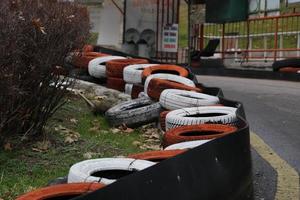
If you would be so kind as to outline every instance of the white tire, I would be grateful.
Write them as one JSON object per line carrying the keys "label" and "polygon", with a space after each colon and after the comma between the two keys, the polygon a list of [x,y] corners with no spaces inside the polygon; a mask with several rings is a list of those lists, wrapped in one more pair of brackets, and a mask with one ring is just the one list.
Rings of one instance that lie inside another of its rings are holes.
{"label": "white tire", "polygon": [[143,71],[145,68],[157,65],[158,64],[133,64],[135,65],[130,65],[124,68],[123,75],[124,81],[127,83],[138,84],[142,84],[142,75]]}
{"label": "white tire", "polygon": [[95,159],[83,161],[75,164],[70,168],[68,176],[68,183],[92,182],[97,182],[105,184],[105,185],[110,184],[116,181],[115,179],[110,179],[102,177],[93,176],[96,172],[116,170],[133,171],[139,171],[147,168],[150,167],[156,163],[148,161],[142,160],[138,160],[127,158],[103,158],[101,159]]}
{"label": "white tire", "polygon": [[90,76],[97,78],[105,78],[106,76],[106,68],[105,63],[112,60],[119,59],[125,59],[125,57],[117,56],[105,56],[103,57],[99,57],[94,59],[89,62],[88,68],[88,72]]}
{"label": "white tire", "polygon": [[133,84],[126,84],[125,87],[125,94],[127,94],[131,96],[133,87]]}
{"label": "white tire", "polygon": [[166,130],[169,130],[178,127],[188,125],[193,125],[209,123],[230,124],[234,124],[237,120],[237,116],[236,114],[237,108],[221,106],[205,106],[203,107],[199,107],[185,108],[177,110],[172,111],[166,115]]}
{"label": "white tire", "polygon": [[160,96],[160,100],[159,101],[162,106],[163,107],[168,110],[174,110],[184,108],[213,105],[219,103],[219,99],[218,97],[196,92],[174,89],[167,89],[162,92]]}
{"label": "white tire", "polygon": [[184,149],[191,149],[202,145],[212,140],[195,140],[197,141],[193,141],[183,142],[171,145],[165,148],[164,150],[169,150]]}
{"label": "white tire", "polygon": [[150,81],[154,78],[168,80],[179,83],[192,87],[195,87],[195,83],[191,80],[187,78],[181,76],[170,74],[161,74],[157,73],[159,74],[155,74],[148,76],[145,82],[144,89],[145,94],[149,94],[147,92]]}

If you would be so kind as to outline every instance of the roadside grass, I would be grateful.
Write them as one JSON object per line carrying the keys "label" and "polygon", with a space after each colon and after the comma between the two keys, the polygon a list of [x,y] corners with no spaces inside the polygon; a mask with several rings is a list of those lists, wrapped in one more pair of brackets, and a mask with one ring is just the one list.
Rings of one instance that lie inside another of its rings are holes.
{"label": "roadside grass", "polygon": [[[86,159],[87,155],[93,158],[120,156],[125,156],[132,153],[141,152],[140,148],[132,144],[136,141],[145,142],[138,129],[131,133],[113,133],[104,117],[100,116],[96,116],[91,113],[85,102],[80,99],[73,97],[54,115],[48,125],[47,134],[33,141],[26,144],[18,145],[18,139],[9,141],[13,149],[0,152],[0,199],[11,200],[24,193],[43,186],[46,186],[49,181],[59,177],[66,176],[71,165],[75,163]],[[80,137],[78,141],[69,144],[65,142],[65,136],[58,131],[56,127],[63,127],[79,133]]]}

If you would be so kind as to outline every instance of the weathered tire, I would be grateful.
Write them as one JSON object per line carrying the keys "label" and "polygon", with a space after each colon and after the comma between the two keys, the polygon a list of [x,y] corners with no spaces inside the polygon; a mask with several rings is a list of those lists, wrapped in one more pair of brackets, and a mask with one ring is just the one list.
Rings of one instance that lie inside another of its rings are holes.
{"label": "weathered tire", "polygon": [[155,78],[155,79],[159,79],[172,81],[178,83],[180,83],[187,86],[194,87],[195,87],[195,83],[191,80],[184,77],[176,76],[178,75],[166,74],[155,74],[148,76],[145,82],[144,87],[144,93],[147,94],[148,88],[148,86],[151,80]]}
{"label": "weathered tire", "polygon": [[163,131],[166,131],[166,118],[167,114],[171,111],[164,111],[160,113],[160,121],[159,119],[160,123],[160,126]]}
{"label": "weathered tire", "polygon": [[132,88],[131,97],[133,99],[137,99],[138,98],[140,93],[144,91],[144,87],[142,85],[138,85],[134,84]]}
{"label": "weathered tire", "polygon": [[130,158],[142,160],[146,160],[154,162],[160,162],[178,155],[185,152],[185,150],[166,150],[164,151],[151,151],[142,153],[134,154],[127,156]]}
{"label": "weathered tire", "polygon": [[162,106],[166,109],[170,110],[174,110],[184,108],[192,107],[205,106],[217,104],[219,103],[219,98],[214,96],[208,95],[201,93],[190,91],[181,90],[175,89],[166,89],[161,93],[159,101]]}
{"label": "weathered tire", "polygon": [[136,64],[134,65],[130,65],[124,68],[123,74],[124,78],[124,81],[128,83],[137,84],[142,84],[142,76],[143,70],[149,67],[157,65],[158,64]]}
{"label": "weathered tire", "polygon": [[101,57],[108,56],[108,54],[106,54],[95,52],[84,52],[80,54],[75,54],[72,58],[72,64],[78,68],[82,68],[87,69],[90,61],[98,57]]}
{"label": "weathered tire", "polygon": [[191,91],[202,92],[202,90],[198,88],[194,87],[187,86],[183,84],[167,80],[158,79],[154,78],[155,79],[151,79],[150,83],[148,84],[147,95],[153,99],[157,101],[159,101],[161,93],[165,90],[170,89],[175,89],[186,90]]}
{"label": "weathered tire", "polygon": [[144,59],[120,59],[116,60],[110,61],[106,63],[106,70],[107,76],[112,77],[123,78],[123,72],[124,68],[130,65],[137,64],[148,64],[148,60]]}
{"label": "weathered tire", "polygon": [[125,86],[125,94],[131,95],[132,94],[133,84],[130,84],[126,83]]}
{"label": "weathered tire", "polygon": [[169,150],[184,149],[191,149],[202,145],[212,140],[195,140],[197,141],[193,141],[183,142],[171,145],[165,148],[164,150]]}
{"label": "weathered tire", "polygon": [[294,58],[292,59],[287,59],[274,62],[272,66],[274,71],[278,71],[282,68],[287,67],[297,68],[300,67],[300,58]]}
{"label": "weathered tire", "polygon": [[189,76],[189,72],[183,67],[182,67],[175,65],[158,65],[150,67],[149,67],[145,69],[144,70],[142,73],[142,77],[144,81],[148,76],[155,74],[171,74],[180,76],[184,77],[188,77]]}
{"label": "weathered tire", "polygon": [[216,124],[228,124],[233,125],[237,122],[237,117],[236,113],[237,109],[232,107],[220,106],[206,106],[202,107],[199,107],[185,108],[177,110],[172,111],[166,115],[166,129],[167,131],[174,128],[182,126],[191,125],[195,125],[211,123]]}
{"label": "weathered tire", "polygon": [[94,49],[93,45],[84,45],[84,46],[82,50],[84,52],[93,52],[94,50]]}
{"label": "weathered tire", "polygon": [[112,60],[117,59],[125,59],[125,57],[117,56],[102,56],[104,57],[99,57],[94,59],[90,61],[88,65],[88,69],[89,75],[94,77],[97,78],[105,78],[106,76],[106,68],[105,63]]}
{"label": "weathered tire", "polygon": [[47,187],[38,189],[34,191],[27,193],[17,198],[16,200],[42,200],[56,198],[64,199],[64,196],[66,199],[73,198],[83,195],[87,193],[95,191],[104,187],[106,185],[99,183],[74,183],[72,184],[64,184],[52,186]]}
{"label": "weathered tire", "polygon": [[297,67],[284,67],[282,68],[281,69],[280,67],[279,72],[288,73],[300,73],[300,67],[296,68]]}
{"label": "weathered tire", "polygon": [[138,160],[127,158],[103,158],[101,159],[95,159],[83,161],[75,164],[70,168],[68,178],[68,183],[89,182],[98,182],[107,185],[112,183],[116,181],[119,177],[113,177],[117,175],[110,175],[100,174],[105,172],[114,171],[123,171],[120,176],[128,175],[133,172],[143,170],[155,164],[156,163],[148,161],[142,160]]}
{"label": "weathered tire", "polygon": [[140,98],[128,101],[120,104],[110,109],[106,112],[106,117],[110,124],[114,126],[118,126],[124,124],[128,126],[129,127],[135,127],[141,125],[142,125],[153,122],[158,120],[159,114],[161,110],[161,107],[159,103],[156,103],[151,100],[147,97],[143,97],[145,98]]}
{"label": "weathered tire", "polygon": [[165,133],[163,137],[163,146],[164,148],[173,144],[179,143],[182,142],[200,140],[209,140],[218,138],[223,137],[226,135],[234,133],[237,131],[237,128],[233,126],[220,124],[201,124],[199,125],[191,125],[179,127],[170,130]]}
{"label": "weathered tire", "polygon": [[106,86],[109,88],[117,90],[123,92],[125,91],[125,86],[126,84],[123,79],[119,78],[112,77],[108,77],[107,80]]}

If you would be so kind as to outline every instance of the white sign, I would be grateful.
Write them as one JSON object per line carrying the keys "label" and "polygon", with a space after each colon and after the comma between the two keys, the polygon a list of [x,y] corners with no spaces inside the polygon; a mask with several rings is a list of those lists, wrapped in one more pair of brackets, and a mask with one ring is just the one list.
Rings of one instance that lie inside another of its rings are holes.
{"label": "white sign", "polygon": [[162,39],[163,46],[162,51],[165,52],[173,52],[173,53],[178,51],[178,24],[172,24],[174,25],[169,25],[164,27],[163,32],[163,41]]}

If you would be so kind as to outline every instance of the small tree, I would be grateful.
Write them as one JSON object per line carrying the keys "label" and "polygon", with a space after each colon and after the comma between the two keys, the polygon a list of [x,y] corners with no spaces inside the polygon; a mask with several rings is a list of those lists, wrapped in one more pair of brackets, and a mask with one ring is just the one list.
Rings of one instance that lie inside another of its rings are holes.
{"label": "small tree", "polygon": [[73,3],[65,2],[59,2],[56,0],[1,0],[0,3],[0,139],[12,135],[24,135],[29,136],[42,133],[42,129],[49,118],[57,109],[60,105],[63,98],[70,83],[66,84],[67,78],[61,79],[55,72],[57,68],[62,67],[66,56],[70,51],[81,48],[89,35],[89,20],[86,8]]}

